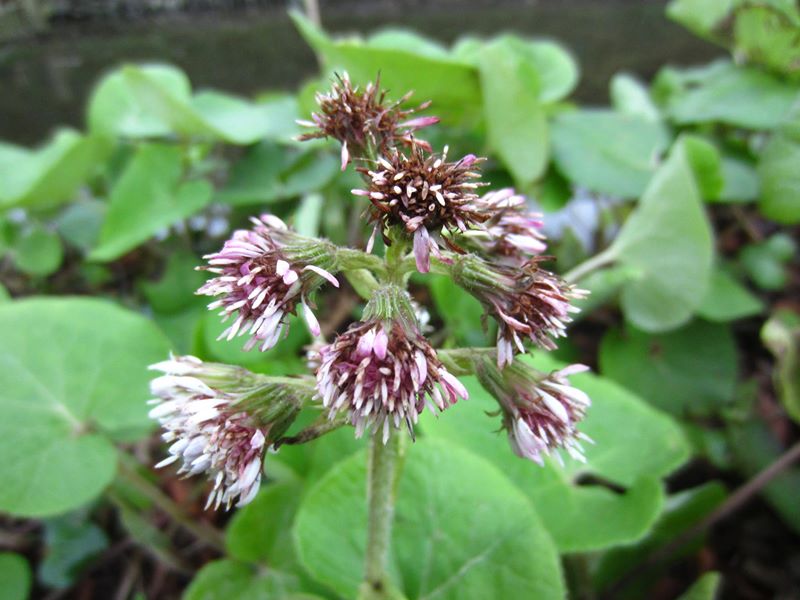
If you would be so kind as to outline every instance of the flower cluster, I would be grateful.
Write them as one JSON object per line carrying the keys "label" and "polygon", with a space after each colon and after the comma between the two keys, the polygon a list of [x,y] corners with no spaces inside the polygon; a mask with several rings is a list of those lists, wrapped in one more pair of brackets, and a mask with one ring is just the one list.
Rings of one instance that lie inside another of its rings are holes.
{"label": "flower cluster", "polygon": [[271,214],[253,219],[254,229],[236,231],[219,252],[205,256],[209,266],[200,268],[216,275],[198,290],[197,294],[221,297],[208,305],[210,310],[220,308],[224,320],[234,318],[233,322],[219,337],[229,339],[249,333],[250,338],[245,345],[246,351],[258,344],[263,352],[276,344],[285,328],[287,316],[295,313],[298,302],[303,306],[303,313],[313,334],[319,335],[319,324],[308,303],[308,294],[326,280],[338,288],[338,280],[321,265],[333,266],[330,250],[318,241],[299,236],[290,231],[284,222]]}
{"label": "flower cluster", "polygon": [[447,162],[447,146],[441,156],[426,152],[420,145],[413,145],[408,155],[396,149],[384,157],[380,157],[374,170],[362,169],[368,180],[368,188],[352,190],[354,194],[367,197],[371,203],[370,219],[382,233],[394,226],[400,226],[407,233],[413,236],[413,245],[418,271],[427,273],[430,268],[430,253],[439,254],[439,248],[447,247],[459,251],[441,232],[464,232],[489,218],[477,201],[479,196],[474,192],[481,184],[475,180],[480,176],[475,170],[480,159],[470,154],[454,162]]}
{"label": "flower cluster", "polygon": [[246,504],[254,498],[261,481],[262,459],[267,443],[267,432],[258,425],[253,417],[236,407],[240,394],[220,389],[214,382],[239,377],[238,369],[225,365],[209,365],[192,356],[182,356],[154,365],[150,368],[166,373],[151,382],[151,392],[157,397],[150,403],[155,405],[150,412],[150,417],[158,420],[164,429],[163,440],[169,444],[169,457],[157,464],[158,469],[181,459],[182,463],[179,473],[189,476],[204,473],[215,483],[205,507],[225,505],[228,509],[238,498],[237,507]]}
{"label": "flower cluster", "polygon": [[[366,184],[352,193],[369,199],[366,215],[374,228],[366,252],[299,235],[274,215],[252,218],[253,227],[236,231],[219,252],[205,256],[208,265],[199,268],[213,275],[196,293],[214,298],[209,307],[231,322],[220,337],[248,336],[244,349],[270,350],[286,331],[288,318],[300,307],[315,339],[307,352],[307,364],[315,377],[266,377],[233,366],[205,363],[194,357],[175,357],[151,367],[165,373],[152,381],[153,405],[150,415],[161,423],[170,454],[158,467],[179,461],[181,475],[207,474],[214,482],[208,506],[246,505],[258,491],[266,448],[310,440],[347,420],[359,437],[366,432],[385,443],[404,429],[414,438],[414,427],[426,405],[435,415],[469,395],[467,389],[453,374],[477,372],[482,384],[498,399],[513,451],[540,464],[559,447],[578,460],[583,458],[580,442],[589,440],[576,429],[590,403],[586,394],[569,385],[568,376],[586,368],[576,365],[545,375],[514,358],[530,343],[551,350],[577,310],[571,303],[586,294],[542,267],[545,247],[541,216],[528,210],[526,198],[509,188],[480,194],[479,158],[472,154],[449,162],[447,146],[440,155],[412,135],[414,130],[437,122],[436,117],[409,118],[414,111],[402,108],[409,95],[390,103],[376,81],[361,90],[343,74],[328,94],[318,95],[320,109],[306,125],[315,128],[301,139],[331,137],[341,142],[343,169],[353,156],[364,161],[358,169]],[[424,334],[429,330],[426,311],[404,289],[411,271],[428,272],[433,264],[480,300],[486,311],[498,322],[497,350],[436,351]],[[320,324],[311,309],[310,296],[327,281],[337,288],[339,271],[345,272],[360,294],[372,294],[360,318],[330,342],[322,339]],[[320,401],[329,418],[291,437],[283,437],[304,404]],[[382,260],[370,253],[378,231],[390,249]]]}
{"label": "flower cluster", "polygon": [[366,85],[363,91],[353,85],[345,72],[334,82],[331,92],[326,94],[318,93],[315,97],[321,111],[312,114],[312,121],[298,121],[301,125],[315,129],[300,136],[300,140],[331,137],[341,142],[341,165],[343,171],[349,162],[351,154],[362,156],[372,148],[382,155],[399,144],[420,144],[429,148],[424,141],[413,138],[413,131],[439,122],[438,117],[425,117],[409,118],[414,112],[426,109],[431,102],[424,103],[415,109],[401,109],[402,105],[410,98],[411,92],[394,102],[387,102],[387,92],[381,89],[379,79]]}
{"label": "flower cluster", "polygon": [[346,411],[359,437],[366,430],[381,432],[384,443],[388,440],[391,429],[405,426],[413,438],[413,428],[426,404],[433,412],[442,411],[460,398],[467,399],[467,389],[449,373],[423,335],[400,321],[371,320],[355,323],[332,343],[319,349],[319,366],[316,374],[319,393],[332,418],[341,410]]}
{"label": "flower cluster", "polygon": [[568,379],[570,375],[586,371],[588,367],[576,364],[546,375],[541,373],[520,361],[500,372],[489,363],[485,363],[478,368],[478,375],[482,384],[497,398],[503,413],[503,424],[507,431],[512,449],[520,457],[529,459],[541,465],[545,456],[552,456],[563,464],[560,454],[555,450],[562,448],[575,460],[585,462],[581,441],[591,443],[592,439],[577,430],[577,425],[583,418],[590,403],[589,397],[582,391],[570,385]]}

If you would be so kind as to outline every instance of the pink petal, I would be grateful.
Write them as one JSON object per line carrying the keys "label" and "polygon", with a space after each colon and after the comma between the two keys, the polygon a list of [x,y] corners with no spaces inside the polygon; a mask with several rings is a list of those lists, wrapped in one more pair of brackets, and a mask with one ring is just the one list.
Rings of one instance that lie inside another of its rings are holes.
{"label": "pink petal", "polygon": [[305,267],[304,266],[303,271],[309,270],[317,274],[325,279],[331,283],[335,287],[339,288],[339,283],[337,279],[329,272],[321,268],[311,265],[309,265]]}
{"label": "pink petal", "polygon": [[382,360],[386,357],[388,344],[388,337],[384,330],[380,329],[376,334],[372,350],[377,357]]}
{"label": "pink petal", "polygon": [[413,246],[417,269],[421,273],[428,273],[430,270],[430,240],[428,232],[425,227],[419,227],[414,234]]}
{"label": "pink petal", "polygon": [[309,328],[309,329],[314,336],[319,336],[321,331],[319,322],[312,311],[305,302],[304,298],[302,302],[303,310],[303,314]]}
{"label": "pink petal", "polygon": [[347,146],[346,140],[342,145],[341,152],[341,170],[344,171],[348,165],[350,156]]}

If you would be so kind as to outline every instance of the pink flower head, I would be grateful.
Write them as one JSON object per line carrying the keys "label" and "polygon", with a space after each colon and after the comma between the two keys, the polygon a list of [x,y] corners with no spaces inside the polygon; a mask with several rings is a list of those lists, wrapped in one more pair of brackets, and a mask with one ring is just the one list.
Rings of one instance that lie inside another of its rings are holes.
{"label": "pink flower head", "polygon": [[149,413],[150,417],[159,421],[165,431],[162,435],[163,440],[171,444],[169,450],[170,456],[156,465],[158,469],[181,459],[182,465],[178,472],[188,477],[205,472],[214,485],[205,507],[225,505],[228,509],[235,501],[237,506],[244,506],[255,497],[261,481],[263,453],[269,444],[267,436],[268,428],[259,427],[252,418],[235,406],[240,396],[229,391],[224,391],[215,386],[215,379],[234,376],[224,373],[225,369],[233,372],[237,368],[224,365],[209,365],[192,356],[176,357],[150,367],[166,373],[151,382],[151,392],[157,397],[149,403],[155,405]]}
{"label": "pink flower head", "polygon": [[447,146],[441,156],[427,152],[421,145],[415,144],[407,155],[395,149],[378,160],[374,170],[360,169],[369,179],[369,188],[364,190],[353,190],[354,194],[367,197],[372,204],[370,219],[378,230],[384,231],[393,226],[398,226],[413,237],[413,247],[418,270],[427,273],[430,267],[430,254],[439,255],[439,249],[445,247],[461,252],[447,237],[443,237],[442,232],[464,232],[490,218],[476,204],[478,197],[475,191],[481,184],[475,181],[480,175],[473,169],[481,159],[469,154],[455,162],[447,162]]}
{"label": "pink flower head", "polygon": [[540,267],[539,263],[550,257],[534,257],[521,266],[491,265],[478,257],[464,257],[454,271],[457,282],[481,301],[488,313],[495,317],[498,324],[497,343],[497,362],[500,367],[510,364],[515,354],[525,352],[524,342],[527,340],[547,350],[557,348],[553,338],[564,337],[567,324],[572,321],[571,314],[580,310],[571,304],[571,300],[585,297],[588,293],[565,282],[555,274]]}
{"label": "pink flower head", "polygon": [[313,252],[313,245],[321,242],[300,237],[290,231],[283,221],[272,215],[264,215],[259,219],[253,218],[254,229],[236,231],[231,239],[227,241],[221,251],[205,256],[209,265],[201,268],[216,275],[198,290],[198,294],[220,297],[209,305],[209,309],[222,308],[223,321],[233,318],[233,323],[219,336],[229,340],[238,335],[250,334],[250,338],[245,345],[246,351],[258,344],[263,352],[276,344],[285,328],[287,316],[296,313],[297,304],[302,303],[305,318],[313,335],[319,335],[319,324],[307,302],[308,294],[326,280],[338,287],[338,280],[319,263],[333,264],[330,251]]}
{"label": "pink flower head", "polygon": [[565,369],[551,373],[533,386],[528,379],[511,377],[512,401],[504,403],[507,412],[505,422],[512,450],[519,456],[543,465],[543,455],[552,455],[563,465],[561,457],[555,450],[562,447],[575,461],[586,462],[581,441],[592,442],[590,438],[576,429],[577,425],[583,418],[591,402],[586,393],[570,385],[567,378],[570,374],[587,370],[584,365],[572,365]]}
{"label": "pink flower head", "polygon": [[430,148],[425,141],[413,139],[413,131],[438,123],[438,117],[427,116],[408,119],[414,112],[426,109],[431,102],[424,103],[415,109],[399,108],[413,95],[409,92],[396,102],[387,101],[386,92],[380,88],[380,81],[368,82],[363,91],[352,84],[346,72],[334,81],[331,92],[316,94],[316,101],[320,108],[319,113],[312,113],[312,121],[298,121],[301,125],[315,129],[300,136],[300,140],[332,137],[341,143],[341,168],[345,170],[351,155],[364,156],[370,146],[383,155],[396,145],[418,143]]}
{"label": "pink flower head", "polygon": [[426,403],[433,412],[442,411],[460,398],[467,399],[468,392],[461,382],[449,373],[438,358],[436,352],[418,331],[410,329],[396,321],[370,321],[355,323],[334,341],[319,351],[321,362],[316,374],[318,392],[332,419],[341,409],[347,412],[359,438],[367,428],[374,434],[382,430],[383,442],[387,441],[392,427],[399,428],[405,425],[413,438],[413,427]]}
{"label": "pink flower head", "polygon": [[528,211],[525,197],[516,193],[511,187],[487,193],[476,202],[490,217],[480,228],[471,230],[465,234],[477,251],[503,264],[518,265],[525,263],[532,257],[540,254],[546,250],[545,237],[539,230],[543,225],[541,214]]}

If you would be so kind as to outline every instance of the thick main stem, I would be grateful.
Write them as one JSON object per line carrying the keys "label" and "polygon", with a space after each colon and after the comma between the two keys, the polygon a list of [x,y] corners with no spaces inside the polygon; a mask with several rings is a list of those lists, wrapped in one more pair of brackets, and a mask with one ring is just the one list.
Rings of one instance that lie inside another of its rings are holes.
{"label": "thick main stem", "polygon": [[385,445],[379,435],[371,436],[368,469],[368,488],[367,492],[368,510],[368,525],[365,570],[365,577],[360,596],[361,600],[391,598],[390,584],[386,570],[394,512],[396,484],[398,479],[400,466],[401,434],[395,431]]}

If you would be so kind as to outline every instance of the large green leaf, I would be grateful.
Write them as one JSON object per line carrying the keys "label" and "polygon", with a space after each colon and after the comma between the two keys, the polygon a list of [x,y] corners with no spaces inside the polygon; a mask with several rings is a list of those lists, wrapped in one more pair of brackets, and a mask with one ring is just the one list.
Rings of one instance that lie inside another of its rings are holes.
{"label": "large green leaf", "polygon": [[714,572],[707,572],[700,577],[687,591],[678,598],[678,600],[714,600],[718,595],[719,587],[722,581],[720,573]]}
{"label": "large green leaf", "polygon": [[157,69],[130,65],[122,68],[122,76],[128,88],[135,96],[135,103],[159,122],[167,125],[171,131],[182,136],[217,139],[235,144],[251,144],[263,138],[271,127],[268,111],[262,106],[219,92],[205,91],[192,95],[181,73],[170,67]]}
{"label": "large green leaf", "polygon": [[392,97],[396,99],[413,90],[418,101],[432,100],[437,110],[447,115],[448,120],[459,120],[468,115],[474,118],[481,107],[481,91],[477,69],[470,64],[430,49],[436,45],[431,43],[419,43],[412,46],[397,43],[397,35],[388,44],[385,36],[378,36],[366,41],[355,37],[333,40],[299,13],[293,13],[292,17],[301,34],[320,57],[326,72],[346,70],[354,83],[363,84],[375,80],[380,72],[382,87],[392,91]]}
{"label": "large green leaf", "polygon": [[635,197],[642,193],[658,164],[659,154],[669,146],[669,134],[663,124],[650,118],[634,114],[625,114],[607,110],[593,110],[566,112],[557,116],[552,123],[552,138],[554,158],[557,165],[573,182],[595,191],[621,197]]}
{"label": "large green leaf", "polygon": [[[688,448],[680,430],[671,419],[648,406],[637,397],[609,380],[589,374],[573,376],[572,382],[591,396],[593,404],[580,428],[596,442],[585,447],[587,461],[585,465],[569,460],[564,468],[549,462],[544,468],[513,455],[504,434],[498,432],[499,420],[486,417],[486,413],[496,411],[498,405],[473,377],[463,379],[470,392],[470,400],[445,412],[438,420],[426,422],[425,432],[429,437],[445,438],[479,453],[502,471],[533,501],[537,511],[562,552],[582,552],[634,541],[646,534],[660,513],[664,492],[659,480],[688,458]],[[622,495],[604,486],[582,483],[586,476],[627,488]],[[548,372],[561,366],[546,355],[534,360],[536,367]]]}
{"label": "large green leaf", "polygon": [[617,238],[606,252],[620,264],[638,271],[638,277],[624,284],[621,295],[621,304],[626,317],[636,326],[646,331],[657,332],[674,328],[686,323],[705,298],[712,270],[713,244],[711,228],[704,210],[685,145],[679,140],[664,163],[653,176],[637,207],[624,224]]}
{"label": "large green leaf", "polygon": [[649,335],[629,326],[624,332],[618,329],[610,330],[603,338],[599,356],[602,373],[655,406],[674,415],[694,415],[718,412],[733,400],[737,379],[737,357],[735,341],[729,327],[700,321],[695,321],[679,329],[658,335]]}
{"label": "large green leaf", "polygon": [[736,66],[726,61],[719,61],[703,68],[681,72],[668,68],[658,77],[670,79],[676,85],[667,99],[666,108],[667,115],[681,125],[702,123],[712,121],[750,129],[771,129],[780,124],[785,118],[798,96],[799,88],[779,80],[766,73],[753,68]]}
{"label": "large green leaf", "polygon": [[[410,599],[563,598],[564,592],[556,550],[527,499],[495,468],[475,454],[443,441],[421,440],[409,448],[399,486],[389,568],[394,584]],[[363,570],[367,515],[365,495],[366,463],[364,454],[360,453],[334,467],[307,495],[300,507],[295,524],[296,543],[302,562],[315,577],[346,598],[356,598]]]}
{"label": "large green leaf", "polygon": [[322,154],[312,149],[300,150],[290,150],[274,143],[265,141],[249,149],[245,155],[233,165],[227,182],[217,195],[218,200],[232,205],[245,205],[270,203],[287,199],[320,189],[329,183],[339,171],[339,161],[330,153]]}
{"label": "large green leaf", "polygon": [[800,171],[797,167],[800,162],[800,111],[798,111],[788,123],[772,136],[760,156],[758,170],[761,189],[759,208],[766,217],[787,225],[800,223]]}
{"label": "large green leaf", "polygon": [[99,243],[89,255],[90,260],[106,261],[114,260],[150,238],[159,231],[200,210],[211,200],[212,188],[208,182],[202,180],[182,181],[182,156],[179,148],[160,144],[145,144],[140,146],[111,191],[110,204],[100,234]]}
{"label": "large green leaf", "polygon": [[[105,76],[94,89],[87,108],[87,120],[89,128],[93,132],[105,135],[135,138],[163,137],[171,133],[170,125],[157,114],[146,107],[134,92],[123,69],[118,69]],[[140,72],[175,97],[187,99],[191,96],[191,85],[187,76],[179,69],[170,65],[149,64],[136,67]]]}
{"label": "large green leaf", "polygon": [[49,299],[39,298],[3,304],[0,308],[0,431],[0,478],[4,483],[0,490],[0,510],[24,516],[52,515],[77,507],[96,496],[113,478],[116,461],[115,450],[108,436],[121,435],[132,430],[143,431],[150,427],[146,403],[150,376],[146,366],[163,359],[170,347],[162,334],[145,318],[101,300],[69,298]]}
{"label": "large green leaf", "polygon": [[8,552],[0,553],[0,588],[3,592],[3,596],[4,600],[26,600],[29,596],[32,581],[31,570],[25,558],[18,554]]}
{"label": "large green leaf", "polygon": [[84,510],[45,521],[44,536],[47,548],[45,556],[38,568],[38,579],[49,587],[61,589],[67,588],[80,578],[81,573],[92,560],[108,547],[108,538],[102,529],[87,519]]}
{"label": "large green leaf", "polygon": [[483,48],[480,55],[479,69],[484,102],[484,110],[489,143],[511,173],[518,184],[523,187],[528,186],[542,174],[548,162],[549,140],[547,120],[539,98],[541,89],[540,76],[535,64],[526,54],[526,47],[519,39],[509,36],[494,41]]}
{"label": "large green leaf", "polygon": [[81,135],[74,131],[65,129],[57,132],[49,143],[34,151],[0,143],[0,207],[17,206],[47,208],[57,205],[71,199],[78,187],[86,181],[97,161],[103,157],[105,146],[96,139]]}

